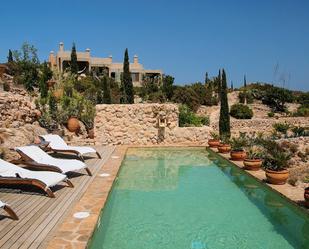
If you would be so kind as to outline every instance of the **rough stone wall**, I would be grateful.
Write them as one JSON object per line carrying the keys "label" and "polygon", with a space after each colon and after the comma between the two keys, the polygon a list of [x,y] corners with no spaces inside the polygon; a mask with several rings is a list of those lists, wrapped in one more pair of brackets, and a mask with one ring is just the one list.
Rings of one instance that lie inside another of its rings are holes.
{"label": "rough stone wall", "polygon": [[[309,118],[305,117],[287,117],[285,118],[281,117],[279,118],[271,118],[249,119],[243,120],[231,119],[231,129],[232,133],[245,132],[271,132],[273,129],[273,124],[278,123],[283,123],[285,122],[291,125],[308,127],[309,125]],[[216,122],[213,126],[213,128],[217,130],[218,129],[218,125]]]}
{"label": "rough stone wall", "polygon": [[[210,127],[178,127],[178,106],[174,104],[133,104],[129,105],[96,105],[95,130],[95,138],[96,144],[125,144],[148,145],[162,144],[166,145],[171,144],[206,144],[209,136]],[[163,122],[163,127],[160,127],[159,122],[160,118]]]}
{"label": "rough stone wall", "polygon": [[0,91],[0,127],[14,127],[16,128],[28,123],[32,123],[37,120],[40,113],[35,107],[35,105],[25,91],[17,90],[12,92],[8,92]]}

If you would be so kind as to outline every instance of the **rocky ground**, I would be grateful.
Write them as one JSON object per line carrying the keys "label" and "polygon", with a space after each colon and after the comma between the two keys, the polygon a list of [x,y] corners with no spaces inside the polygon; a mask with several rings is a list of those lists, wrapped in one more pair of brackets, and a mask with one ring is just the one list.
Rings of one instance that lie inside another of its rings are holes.
{"label": "rocky ground", "polygon": [[309,182],[309,137],[296,137],[298,138],[293,138],[283,139],[279,140],[279,141],[283,147],[284,146],[290,150],[293,154],[292,158],[289,163],[289,173],[290,171],[289,183],[296,186],[300,185],[301,186],[307,186]]}

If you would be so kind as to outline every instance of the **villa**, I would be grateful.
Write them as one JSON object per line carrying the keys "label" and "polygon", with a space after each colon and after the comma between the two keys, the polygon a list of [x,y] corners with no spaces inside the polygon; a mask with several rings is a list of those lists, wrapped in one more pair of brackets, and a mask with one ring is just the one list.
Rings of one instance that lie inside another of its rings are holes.
{"label": "villa", "polygon": [[[84,73],[88,73],[92,71],[98,72],[100,74],[104,73],[115,80],[116,82],[120,82],[122,71],[123,73],[123,63],[113,62],[113,59],[111,55],[106,58],[96,57],[92,57],[88,47],[84,52],[77,52],[77,58],[79,66],[80,74]],[[163,70],[157,70],[145,69],[143,65],[139,63],[138,56],[134,55],[133,63],[130,63],[130,70],[134,86],[141,86],[142,81],[144,77],[148,77],[152,78],[157,77],[161,78],[163,74]],[[60,42],[58,51],[56,54],[51,50],[48,61],[51,68],[63,72],[69,67],[71,58],[71,50],[64,50],[64,43]]]}

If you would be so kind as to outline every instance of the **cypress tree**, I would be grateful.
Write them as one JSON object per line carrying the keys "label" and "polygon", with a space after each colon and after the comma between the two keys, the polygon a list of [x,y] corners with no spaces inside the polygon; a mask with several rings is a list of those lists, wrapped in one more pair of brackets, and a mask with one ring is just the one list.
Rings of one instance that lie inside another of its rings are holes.
{"label": "cypress tree", "polygon": [[246,106],[247,102],[247,91],[246,87],[247,87],[246,79],[246,75],[244,75],[244,103]]}
{"label": "cypress tree", "polygon": [[9,49],[7,60],[8,60],[8,63],[12,63],[13,61],[13,55],[11,49]]}
{"label": "cypress tree", "polygon": [[133,84],[131,75],[129,67],[129,60],[128,49],[125,50],[125,51],[123,67],[122,87],[123,87],[125,97],[124,95],[123,99],[124,103],[134,104],[134,95]]}
{"label": "cypress tree", "polygon": [[231,81],[231,90],[233,91],[234,90],[233,85],[233,81]]}
{"label": "cypress tree", "polygon": [[221,75],[221,71],[219,68],[219,71],[218,76],[216,80],[218,95],[218,99],[220,102],[221,96],[221,80],[222,82]]}
{"label": "cypress tree", "polygon": [[221,97],[220,112],[219,127],[219,131],[221,139],[225,138],[229,138],[231,134],[230,131],[230,121],[229,110],[227,94],[227,83],[225,70],[223,68],[222,72],[221,91]]}
{"label": "cypress tree", "polygon": [[71,64],[70,69],[72,74],[78,74],[78,67],[77,56],[75,43],[73,43],[71,53]]}
{"label": "cypress tree", "polygon": [[111,104],[111,96],[110,81],[105,75],[102,80],[103,96],[103,103],[106,104]]}
{"label": "cypress tree", "polygon": [[52,77],[52,72],[48,66],[46,62],[44,62],[42,66],[41,73],[42,71],[41,77],[40,75],[39,86],[40,94],[42,98],[43,98],[47,97],[48,93],[47,81],[51,79]]}
{"label": "cypress tree", "polygon": [[209,81],[208,72],[206,72],[205,77],[205,84],[206,86]]}
{"label": "cypress tree", "polygon": [[171,100],[173,96],[173,92],[174,88],[173,90],[174,77],[173,77],[169,75],[164,75],[163,78],[162,90],[163,92],[167,98],[167,99]]}

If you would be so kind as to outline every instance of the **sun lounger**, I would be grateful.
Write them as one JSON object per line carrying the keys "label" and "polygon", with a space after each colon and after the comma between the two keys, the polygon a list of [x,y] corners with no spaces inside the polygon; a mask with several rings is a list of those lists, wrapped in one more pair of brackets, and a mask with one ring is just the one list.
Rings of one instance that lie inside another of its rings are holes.
{"label": "sun lounger", "polygon": [[91,147],[85,146],[73,146],[67,145],[67,144],[59,135],[49,134],[48,135],[44,135],[40,136],[43,140],[49,142],[49,147],[52,151],[57,152],[64,152],[73,153],[83,160],[84,160],[83,156],[86,154],[91,153],[97,153],[95,154],[99,157],[97,158],[101,158],[101,156],[96,150]]}
{"label": "sun lounger", "polygon": [[50,188],[56,185],[61,182],[67,183],[69,187],[74,187],[70,180],[68,180],[66,175],[54,172],[44,171],[33,171],[17,166],[13,164],[0,159],[0,184],[13,185],[30,185],[35,186],[45,191],[49,197],[55,197],[53,193]]}
{"label": "sun lounger", "polygon": [[5,203],[4,204],[1,200],[0,203],[0,208],[1,208],[6,211],[13,220],[18,220],[18,217],[11,207]]}
{"label": "sun lounger", "polygon": [[21,163],[33,168],[40,170],[54,171],[65,174],[71,171],[78,171],[84,168],[91,177],[91,172],[84,162],[74,159],[63,159],[55,158],[51,156],[35,145],[30,146],[19,147],[15,148],[21,157],[19,160],[15,161],[17,163]]}

